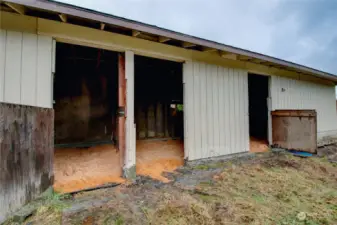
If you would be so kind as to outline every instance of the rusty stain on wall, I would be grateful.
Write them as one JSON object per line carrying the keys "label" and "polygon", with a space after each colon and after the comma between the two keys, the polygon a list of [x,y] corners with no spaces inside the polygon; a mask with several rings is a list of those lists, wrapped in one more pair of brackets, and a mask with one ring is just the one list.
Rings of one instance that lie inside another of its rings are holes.
{"label": "rusty stain on wall", "polygon": [[38,196],[53,184],[53,161],[54,113],[53,109],[48,109],[36,107],[24,106],[0,103],[0,196],[0,221],[2,221],[8,213],[12,212]]}

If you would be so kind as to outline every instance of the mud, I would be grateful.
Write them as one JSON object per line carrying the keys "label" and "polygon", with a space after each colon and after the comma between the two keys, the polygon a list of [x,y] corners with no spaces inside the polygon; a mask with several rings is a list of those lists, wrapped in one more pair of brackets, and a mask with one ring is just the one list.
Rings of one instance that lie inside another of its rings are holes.
{"label": "mud", "polygon": [[113,145],[104,145],[95,147],[80,149],[73,148],[63,149],[55,149],[54,170],[55,178],[54,187],[55,191],[65,193],[86,189],[109,183],[120,183],[125,181],[121,177],[121,168],[119,160],[119,155],[116,149]]}

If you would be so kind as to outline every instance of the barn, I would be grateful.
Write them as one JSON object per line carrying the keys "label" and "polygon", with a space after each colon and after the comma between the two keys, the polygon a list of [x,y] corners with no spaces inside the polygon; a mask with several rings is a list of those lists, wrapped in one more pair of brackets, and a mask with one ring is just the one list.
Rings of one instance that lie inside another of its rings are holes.
{"label": "barn", "polygon": [[52,187],[58,192],[71,192],[104,185],[121,183],[138,175],[148,175],[167,182],[160,172],[176,168],[188,161],[244,154],[253,151],[267,150],[270,146],[307,151],[315,153],[317,147],[337,141],[337,121],[335,87],[337,76],[311,68],[272,57],[107,14],[47,0],[7,0],[0,3],[0,167],[0,222],[12,212]]}

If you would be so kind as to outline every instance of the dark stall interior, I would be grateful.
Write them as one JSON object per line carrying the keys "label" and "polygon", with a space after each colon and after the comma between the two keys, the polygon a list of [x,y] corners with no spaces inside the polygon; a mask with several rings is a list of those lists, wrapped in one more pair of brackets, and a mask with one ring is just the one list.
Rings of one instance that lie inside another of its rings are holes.
{"label": "dark stall interior", "polygon": [[140,56],[135,56],[135,110],[136,132],[137,143],[136,147],[137,155],[137,173],[141,175],[145,175],[165,181],[167,179],[161,176],[161,172],[166,171],[171,171],[183,164],[183,93],[182,70],[182,64],[175,62]]}
{"label": "dark stall interior", "polygon": [[56,49],[57,53],[56,58],[56,71],[54,81],[54,91],[55,129],[55,144],[66,144],[105,141],[111,140],[115,129],[115,121],[113,117],[115,116],[117,107],[118,79],[118,72],[117,53],[99,49],[67,44],[58,43]]}
{"label": "dark stall interior", "polygon": [[118,53],[106,50],[62,43],[57,43],[56,48],[56,72],[54,78],[55,138],[55,154],[54,167],[55,179],[54,190],[62,192],[68,192],[80,190],[113,182],[120,182],[121,168],[118,153],[115,146],[116,134],[116,116],[118,93]]}
{"label": "dark stall interior", "polygon": [[172,139],[183,138],[183,94],[182,71],[182,64],[180,63],[157,59],[139,56],[135,56],[135,111],[137,127],[136,126],[137,139],[142,139],[165,138]]}
{"label": "dark stall interior", "polygon": [[260,151],[264,151],[268,150],[268,108],[267,101],[269,93],[269,77],[260,75],[249,74],[248,79],[249,106],[249,121],[250,143],[250,150],[254,152]]}

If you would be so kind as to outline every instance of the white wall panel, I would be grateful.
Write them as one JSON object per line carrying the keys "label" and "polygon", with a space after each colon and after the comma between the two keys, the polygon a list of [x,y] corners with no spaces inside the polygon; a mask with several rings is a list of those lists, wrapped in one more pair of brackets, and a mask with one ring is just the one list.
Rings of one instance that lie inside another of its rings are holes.
{"label": "white wall panel", "polygon": [[22,62],[21,85],[21,103],[25,105],[35,105],[36,101],[36,85],[37,63],[37,35],[33,34],[23,33],[22,58]]}
{"label": "white wall panel", "polygon": [[22,33],[20,32],[8,31],[6,41],[6,50],[5,63],[6,61],[5,70],[5,79],[4,87],[5,85],[4,98],[8,103],[21,104],[21,76],[22,54]]}
{"label": "white wall panel", "polygon": [[314,109],[317,113],[317,121],[318,143],[320,145],[324,144],[331,139],[337,139],[337,119],[335,87],[334,85],[327,85],[294,79],[291,79],[286,77],[272,76],[271,79],[271,92],[272,110],[291,109]]}
{"label": "white wall panel", "polygon": [[52,104],[52,38],[44,36],[19,32],[0,30],[0,101],[8,103],[27,105],[51,108]]}
{"label": "white wall panel", "polygon": [[196,62],[186,62],[184,65],[184,82],[185,128],[185,157],[191,160],[225,155],[249,151],[248,102],[248,83],[247,72],[235,69],[229,69],[213,65]]}
{"label": "white wall panel", "polygon": [[37,106],[52,108],[52,72],[51,74],[52,69],[52,38],[45,36],[38,36],[38,43],[37,52],[38,50],[37,59],[37,81],[36,83],[37,87],[36,91],[37,93],[37,97],[36,102]]}

